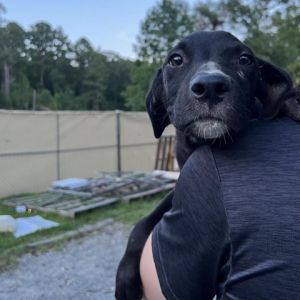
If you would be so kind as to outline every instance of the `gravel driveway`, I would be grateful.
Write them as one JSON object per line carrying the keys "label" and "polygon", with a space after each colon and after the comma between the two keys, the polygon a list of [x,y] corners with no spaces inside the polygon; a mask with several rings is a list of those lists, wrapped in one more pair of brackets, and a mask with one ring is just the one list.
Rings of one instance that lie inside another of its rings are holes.
{"label": "gravel driveway", "polygon": [[34,299],[49,300],[63,300],[68,299],[77,300],[88,299],[107,300],[114,299],[114,281],[117,265],[124,251],[130,229],[129,226],[119,223],[114,223],[105,227],[100,231],[86,237],[71,241],[61,250],[52,250],[37,255],[27,254],[21,257],[18,266],[14,269],[8,272],[0,273],[0,300],[30,300]]}

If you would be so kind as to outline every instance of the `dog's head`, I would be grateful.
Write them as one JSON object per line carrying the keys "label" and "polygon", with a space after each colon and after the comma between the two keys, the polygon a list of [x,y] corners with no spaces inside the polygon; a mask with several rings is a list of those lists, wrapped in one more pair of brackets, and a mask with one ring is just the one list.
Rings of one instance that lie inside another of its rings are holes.
{"label": "dog's head", "polygon": [[263,113],[265,117],[272,117],[276,115],[283,102],[292,96],[293,87],[291,79],[287,73],[279,68],[261,59],[257,58],[249,48],[231,34],[223,31],[207,32],[203,31],[194,33],[180,41],[169,53],[162,67],[156,74],[146,100],[146,106],[153,126],[155,137],[160,137],[165,127],[170,123],[187,136],[192,143],[198,143],[204,139],[209,140],[220,138],[232,133],[241,131],[256,112],[257,100],[262,104]]}

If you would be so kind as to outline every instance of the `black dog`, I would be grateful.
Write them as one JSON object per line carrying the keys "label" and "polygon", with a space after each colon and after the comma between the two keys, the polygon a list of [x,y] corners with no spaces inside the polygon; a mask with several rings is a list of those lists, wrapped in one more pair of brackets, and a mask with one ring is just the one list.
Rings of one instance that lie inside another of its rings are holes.
{"label": "black dog", "polygon": [[[177,141],[177,159],[181,168],[195,147],[204,142],[224,144],[228,138],[232,139],[242,131],[251,119],[260,117],[272,118],[281,114],[286,114],[295,119],[300,120],[299,100],[289,75],[279,68],[255,56],[251,50],[228,32],[220,31],[216,32],[197,32],[180,41],[169,53],[163,66],[157,73],[146,100],[147,110],[150,117],[156,138],[160,137],[165,127],[171,123],[176,127]],[[124,300],[142,299],[142,287],[139,272],[140,257],[147,237],[166,211],[172,207],[173,191],[166,196],[158,207],[148,216],[140,221],[133,230],[130,236],[125,254],[120,263],[117,274],[116,287],[116,298]]]}

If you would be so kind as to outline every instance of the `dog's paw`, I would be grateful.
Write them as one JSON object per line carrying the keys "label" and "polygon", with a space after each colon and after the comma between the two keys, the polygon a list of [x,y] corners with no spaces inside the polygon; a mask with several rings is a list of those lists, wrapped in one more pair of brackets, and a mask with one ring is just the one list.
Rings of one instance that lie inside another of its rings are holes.
{"label": "dog's paw", "polygon": [[115,298],[118,300],[141,300],[143,296],[143,293],[141,280],[139,272],[139,268],[136,268],[131,265],[126,264],[124,265],[121,264],[119,267],[116,278],[116,283]]}

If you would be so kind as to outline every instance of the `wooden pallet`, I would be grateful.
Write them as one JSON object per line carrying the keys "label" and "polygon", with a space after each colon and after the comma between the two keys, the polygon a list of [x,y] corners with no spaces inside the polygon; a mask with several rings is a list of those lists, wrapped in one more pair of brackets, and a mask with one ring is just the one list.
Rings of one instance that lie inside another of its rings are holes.
{"label": "wooden pallet", "polygon": [[[103,189],[99,189],[93,192],[73,191],[74,190],[51,189],[38,195],[34,195],[19,197],[13,197],[5,200],[2,204],[15,207],[19,205],[23,205],[30,209],[45,212],[55,213],[67,217],[75,218],[78,214],[115,203],[119,201],[128,201],[152,195],[164,191],[171,190],[175,185],[175,181],[152,177],[139,174],[131,176],[125,176],[124,180],[120,179],[112,180],[111,185],[105,185]],[[135,184],[135,188],[133,191],[132,189]]]}
{"label": "wooden pallet", "polygon": [[155,170],[159,170],[174,171],[176,170],[176,160],[175,149],[176,137],[173,135],[167,135],[161,137],[158,142],[155,163],[155,167],[154,165]]}

